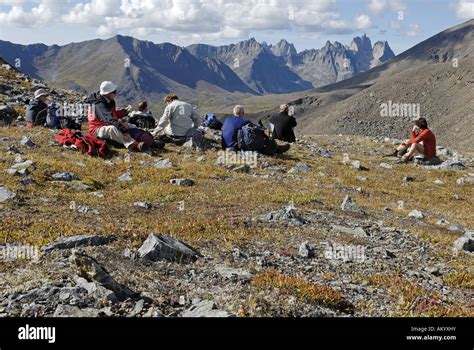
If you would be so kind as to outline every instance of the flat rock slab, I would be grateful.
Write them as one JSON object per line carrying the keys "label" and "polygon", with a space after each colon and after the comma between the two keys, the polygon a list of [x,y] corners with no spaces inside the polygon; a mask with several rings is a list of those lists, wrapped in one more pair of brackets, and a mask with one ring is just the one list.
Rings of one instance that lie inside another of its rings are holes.
{"label": "flat rock slab", "polygon": [[12,199],[16,197],[16,194],[5,187],[1,186],[0,187],[0,203],[4,203],[7,201]]}
{"label": "flat rock slab", "polygon": [[197,258],[202,256],[199,252],[194,249],[184,242],[176,238],[162,235],[151,234],[139,249],[138,252],[139,257],[145,259],[153,261],[164,260],[187,263],[197,260]]}
{"label": "flat rock slab", "polygon": [[332,225],[332,229],[333,231],[342,233],[354,236],[355,237],[361,238],[365,238],[369,236],[366,231],[362,228],[360,227],[352,228],[339,225]]}
{"label": "flat rock slab", "polygon": [[213,301],[202,301],[192,306],[181,314],[181,317],[188,318],[210,317],[225,318],[230,317],[234,317],[236,316],[226,311],[220,310],[218,309]]}
{"label": "flat rock slab", "polygon": [[75,269],[79,277],[83,278],[89,282],[96,282],[104,288],[114,293],[118,301],[123,301],[129,298],[135,299],[138,295],[138,294],[132,291],[124,285],[118,282],[93,258],[83,253],[77,252],[73,252],[70,258],[71,263]]}
{"label": "flat rock slab", "polygon": [[194,180],[190,179],[171,179],[170,182],[170,184],[178,186],[186,187],[190,187],[195,185],[195,184]]}
{"label": "flat rock slab", "polygon": [[288,171],[288,173],[307,173],[312,171],[312,167],[309,165],[305,163],[297,163],[293,168]]}
{"label": "flat rock slab", "polygon": [[224,278],[231,280],[233,280],[248,281],[252,279],[252,274],[248,271],[245,270],[241,268],[233,268],[222,265],[217,265],[216,267],[216,271]]}
{"label": "flat rock slab", "polygon": [[258,221],[269,222],[284,222],[288,223],[292,225],[303,225],[309,223],[302,218],[296,213],[294,209],[290,208],[282,208],[282,209],[275,211],[262,215],[257,218]]}
{"label": "flat rock slab", "polygon": [[66,173],[56,173],[51,176],[53,180],[59,181],[70,182],[74,180],[77,180],[77,176],[73,173],[69,172],[64,172]]}
{"label": "flat rock slab", "polygon": [[59,250],[70,249],[78,247],[93,246],[97,246],[109,244],[117,240],[117,238],[112,236],[88,235],[77,235],[69,237],[60,239],[40,248],[45,252],[49,252],[55,250]]}

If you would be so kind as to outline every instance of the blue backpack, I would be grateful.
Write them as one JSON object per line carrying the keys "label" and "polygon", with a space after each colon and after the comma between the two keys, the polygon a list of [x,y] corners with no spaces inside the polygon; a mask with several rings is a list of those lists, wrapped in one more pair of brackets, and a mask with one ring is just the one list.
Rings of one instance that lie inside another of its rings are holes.
{"label": "blue backpack", "polygon": [[264,149],[266,145],[266,139],[268,138],[265,132],[265,128],[252,123],[248,123],[241,128],[238,132],[237,137],[237,142],[239,150],[248,151],[260,151]]}
{"label": "blue backpack", "polygon": [[205,117],[205,118],[202,124],[205,127],[207,127],[214,130],[221,130],[223,126],[223,124],[214,114],[208,113]]}

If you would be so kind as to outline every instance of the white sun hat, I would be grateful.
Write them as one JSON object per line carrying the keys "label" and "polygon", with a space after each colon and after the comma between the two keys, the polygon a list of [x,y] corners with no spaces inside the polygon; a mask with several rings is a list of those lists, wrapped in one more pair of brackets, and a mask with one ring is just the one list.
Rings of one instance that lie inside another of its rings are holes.
{"label": "white sun hat", "polygon": [[100,94],[102,95],[106,95],[113,92],[117,90],[118,88],[115,84],[109,81],[105,81],[101,83],[100,88]]}

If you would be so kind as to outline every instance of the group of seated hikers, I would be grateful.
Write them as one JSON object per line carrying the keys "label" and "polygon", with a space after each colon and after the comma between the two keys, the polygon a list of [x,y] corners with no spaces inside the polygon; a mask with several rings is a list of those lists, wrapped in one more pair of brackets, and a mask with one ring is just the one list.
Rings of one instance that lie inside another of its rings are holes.
{"label": "group of seated hikers", "polygon": [[[91,136],[121,145],[134,152],[142,152],[154,149],[162,149],[166,143],[181,145],[187,141],[190,135],[199,128],[200,115],[192,105],[179,99],[177,95],[173,93],[168,94],[164,100],[166,106],[163,114],[159,120],[155,119],[150,111],[146,102],[141,102],[138,106],[138,111],[133,111],[131,106],[120,109],[116,107],[116,100],[118,88],[115,84],[109,81],[103,81],[98,92],[87,97],[86,102],[89,106],[88,115],[88,131]],[[289,144],[296,141],[294,128],[298,125],[288,104],[280,105],[280,111],[269,118],[269,127],[265,128],[261,120],[258,125],[245,118],[245,110],[243,105],[234,106],[233,115],[226,118],[223,123],[211,114],[206,115],[203,125],[222,131],[222,148],[231,151],[254,151],[267,155],[281,154],[287,152],[290,148]],[[420,118],[416,120],[409,139],[404,141],[397,149],[394,154],[400,158],[399,163],[405,163],[418,156],[426,160],[436,157],[436,138],[428,127],[426,119]],[[45,89],[40,89],[35,92],[34,98],[27,108],[26,116],[27,126],[31,127],[45,124],[48,113],[48,100],[49,92]],[[280,145],[276,140],[286,142]]]}

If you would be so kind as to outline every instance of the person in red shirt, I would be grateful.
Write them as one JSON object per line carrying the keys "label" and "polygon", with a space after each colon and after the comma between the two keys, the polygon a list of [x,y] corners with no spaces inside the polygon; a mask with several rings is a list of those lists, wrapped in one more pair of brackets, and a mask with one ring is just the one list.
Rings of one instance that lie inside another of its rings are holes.
{"label": "person in red shirt", "polygon": [[405,154],[401,158],[399,162],[401,163],[405,163],[411,160],[415,155],[419,154],[423,155],[425,161],[430,159],[436,157],[436,138],[432,131],[428,127],[427,122],[425,118],[420,118],[415,121],[415,125],[412,129],[410,139],[403,142],[397,149],[399,155]]}

